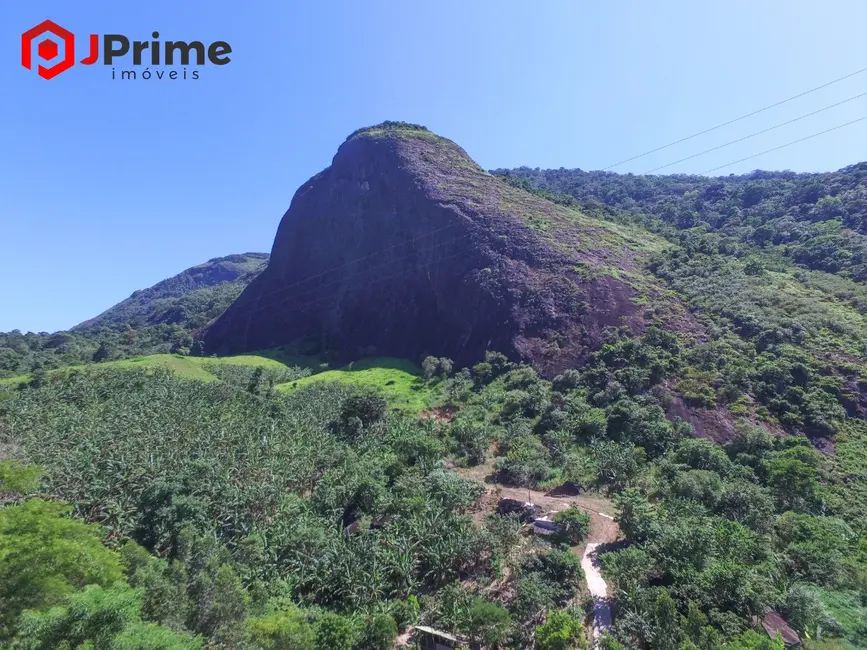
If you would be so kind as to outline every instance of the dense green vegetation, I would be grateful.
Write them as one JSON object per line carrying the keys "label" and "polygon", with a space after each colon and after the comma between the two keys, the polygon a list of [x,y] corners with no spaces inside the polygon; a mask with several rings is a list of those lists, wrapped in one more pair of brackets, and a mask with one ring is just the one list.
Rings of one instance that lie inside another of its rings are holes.
{"label": "dense green vegetation", "polygon": [[[827,643],[819,647],[863,647],[867,640],[867,537],[865,504],[833,479],[839,460],[819,454],[805,436],[778,437],[743,417],[735,436],[724,445],[692,437],[689,425],[665,417],[666,385],[689,368],[692,352],[679,346],[678,336],[652,328],[638,340],[613,330],[609,342],[579,371],[569,371],[548,384],[527,367],[512,367],[496,355],[449,380],[445,389],[463,407],[452,424],[455,451],[471,464],[482,459],[475,451],[496,439],[499,480],[518,485],[553,485],[565,480],[612,493],[625,546],[602,554],[604,572],[615,588],[616,616],[613,634],[626,647],[683,647],[716,648],[748,631],[753,618],[772,608],[784,614],[795,628]],[[861,427],[840,412],[840,428]]]}
{"label": "dense green vegetation", "polygon": [[79,325],[68,332],[38,333],[14,331],[0,334],[0,379],[66,366],[159,353],[197,354],[194,333],[224,311],[238,296],[244,288],[267,264],[268,254],[248,253],[212,259],[144,290],[134,292],[131,296],[95,318]]}
{"label": "dense green vegetation", "polygon": [[[672,336],[667,352],[622,356],[622,370],[606,373],[630,393],[647,389],[638,367],[650,365],[653,400],[671,413],[671,401],[683,400],[693,413],[712,412],[737,426],[738,434],[705,431],[722,442],[732,467],[691,465],[690,477],[680,477],[664,458],[636,485],[645,511],[653,513],[655,535],[665,535],[666,522],[696,516],[682,511],[684,496],[701,503],[706,511],[719,515],[733,471],[748,482],[733,492],[751,503],[750,512],[769,525],[766,515],[776,508],[776,523],[765,531],[738,517],[734,519],[759,534],[785,537],[762,549],[760,564],[783,562],[789,572],[786,581],[806,581],[805,586],[783,581],[790,593],[772,603],[798,630],[849,639],[838,647],[862,647],[865,643],[863,564],[847,568],[847,563],[862,562],[867,506],[864,414],[867,399],[864,249],[867,212],[867,165],[859,164],[831,174],[754,173],[738,177],[646,177],[574,170],[500,170],[505,181],[607,220],[635,224],[665,237],[673,245],[652,258],[647,268],[688,303],[702,328]],[[681,616],[688,615],[687,599],[677,591],[686,570],[662,568],[653,560],[655,542],[646,531],[633,538],[625,531],[631,546],[606,563],[623,589],[618,604],[637,609],[642,598],[635,588],[636,573],[621,581],[616,574],[626,570],[615,557],[641,549],[645,573],[639,581],[650,589],[662,585],[674,595]],[[809,436],[830,456],[819,455],[801,438],[768,442],[766,430]],[[716,614],[708,602],[700,605],[717,630],[725,629],[724,614]],[[706,594],[709,588],[691,568],[685,587]],[[826,560],[789,557],[794,539],[798,554],[816,552]],[[743,454],[747,439],[762,439],[762,449]],[[621,636],[639,633],[620,616]],[[693,534],[702,528],[695,520],[688,528]],[[624,349],[635,348],[636,340],[627,338]],[[780,576],[764,579],[779,586]]]}
{"label": "dense green vegetation", "polygon": [[[597,244],[615,248],[646,235],[641,268],[581,267],[582,275],[622,273],[646,279],[636,300],[651,302],[650,323],[641,333],[609,327],[600,350],[551,381],[493,351],[471,368],[456,369],[449,359],[362,359],[339,369],[280,350],[229,358],[203,357],[192,333],[220,313],[262,267],[262,255],[216,260],[140,293],[69,334],[0,334],[0,449],[0,648],[208,648],[387,649],[411,625],[423,622],[494,649],[566,650],[588,646],[592,609],[578,555],[585,541],[605,541],[599,556],[615,616],[604,649],[782,649],[756,623],[769,610],[778,611],[811,649],[867,648],[867,197],[867,164],[828,174],[755,173],[738,177],[650,177],[525,168],[498,173],[509,183],[560,204],[582,224],[604,219]],[[514,517],[499,515],[472,475],[513,488],[579,487],[617,516],[618,537],[603,537],[586,508],[570,507],[553,516],[554,535],[531,537]],[[375,128],[395,136],[426,131],[415,125],[390,122]],[[678,330],[664,317],[677,309],[690,311]],[[557,228],[543,220],[531,225],[555,239]],[[349,138],[382,135],[367,128]]]}
{"label": "dense green vegetation", "polygon": [[[472,368],[449,373],[447,360],[426,360],[426,389],[457,415],[450,423],[387,412],[387,400],[336,381],[312,382],[284,393],[256,389],[243,381],[201,382],[161,369],[117,369],[55,376],[40,387],[24,387],[0,403],[0,443],[4,454],[43,468],[42,493],[69,503],[76,517],[68,520],[58,502],[12,497],[2,511],[15,538],[32,554],[61,552],[19,533],[29,525],[40,539],[51,540],[51,529],[73,526],[85,552],[107,564],[92,576],[77,574],[81,561],[53,565],[64,575],[45,579],[47,594],[8,590],[6,635],[20,645],[69,641],[115,644],[147,634],[178,647],[389,647],[398,630],[417,619],[496,647],[564,648],[584,643],[583,572],[567,545],[582,543],[589,531],[587,515],[573,508],[556,515],[558,534],[546,541],[523,537],[515,520],[494,514],[472,521],[483,487],[442,468],[445,457],[470,466],[486,462],[492,444],[499,481],[517,485],[555,485],[567,480],[613,496],[625,547],[613,547],[602,556],[605,575],[614,589],[617,614],[609,646],[660,648],[659,638],[675,639],[678,647],[775,647],[750,634],[752,618],[773,606],[801,631],[858,647],[865,642],[867,555],[864,521],[833,505],[832,462],[801,437],[779,438],[744,420],[738,435],[724,446],[691,437],[689,426],[666,418],[657,395],[690,357],[673,334],[653,329],[637,340],[613,329],[609,342],[579,371],[570,371],[550,382],[494,353]],[[66,619],[101,610],[115,623],[102,641],[76,623],[74,640]],[[29,493],[36,474],[7,463],[3,492]],[[0,557],[0,571],[14,576],[29,556]],[[89,529],[79,519],[100,524]]]}
{"label": "dense green vegetation", "polygon": [[388,120],[373,126],[360,128],[351,133],[346,139],[347,142],[358,137],[401,137],[407,135],[429,139],[433,141],[441,141],[444,139],[429,130],[424,126],[403,121],[393,121]]}
{"label": "dense green vegetation", "polygon": [[586,212],[602,214],[611,209],[644,225],[667,226],[681,230],[697,228],[724,235],[745,246],[757,246],[773,256],[783,257],[807,268],[841,274],[856,280],[867,280],[867,163],[860,163],[835,172],[815,174],[757,171],[743,176],[713,177],[681,175],[665,176],[642,176],[565,169],[547,170],[524,168],[496,171],[531,189],[537,189],[555,201],[582,207]]}
{"label": "dense green vegetation", "polygon": [[[237,282],[242,287],[266,267],[269,256],[263,253],[246,253],[211,259],[207,262],[190,268],[147,289],[136,291],[127,299],[119,303],[97,317],[79,325],[77,329],[109,324],[137,327],[157,323],[176,323],[186,325],[192,328],[200,327],[223,310],[209,315],[208,309],[219,308],[223,293],[233,288],[227,286]],[[200,291],[204,288],[212,288],[212,292]]]}
{"label": "dense green vegetation", "polygon": [[[0,599],[5,616],[1,633],[14,647],[52,647],[89,642],[96,647],[167,647],[284,648],[389,648],[399,629],[420,618],[495,645],[524,644],[540,621],[540,608],[561,609],[582,586],[579,558],[555,547],[542,548],[530,558],[517,551],[523,546],[515,521],[495,515],[478,527],[468,515],[483,491],[479,484],[442,469],[442,459],[451,442],[447,428],[388,411],[385,399],[331,382],[318,382],[286,394],[262,393],[227,382],[199,382],[166,370],[117,370],[54,376],[39,387],[24,387],[0,405],[0,450],[32,464],[0,463],[6,506],[0,510],[0,532],[15,543],[0,555],[0,576],[25,575],[36,557],[50,574],[22,589],[14,579],[4,579]],[[525,585],[516,599],[504,599],[503,575],[509,585]],[[44,468],[40,497],[29,497],[38,479],[33,466]]]}
{"label": "dense green vegetation", "polygon": [[183,377],[204,381],[222,381],[240,387],[260,386],[259,390],[270,390],[284,384],[307,377],[310,373],[326,369],[328,365],[313,357],[287,356],[279,350],[262,352],[271,356],[253,355],[240,355],[228,357],[192,357],[179,354],[157,354],[105,362],[95,365],[76,365],[48,371],[40,368],[31,374],[0,379],[0,387],[5,386],[11,389],[26,384],[37,386],[61,376],[86,372],[97,372],[121,369],[144,369],[148,370],[167,369]]}

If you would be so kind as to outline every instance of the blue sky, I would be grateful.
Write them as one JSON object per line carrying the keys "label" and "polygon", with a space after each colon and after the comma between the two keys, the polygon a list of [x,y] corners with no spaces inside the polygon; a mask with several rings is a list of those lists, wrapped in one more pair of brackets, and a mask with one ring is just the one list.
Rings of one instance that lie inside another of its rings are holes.
{"label": "blue sky", "polygon": [[[0,3],[0,85],[3,89],[0,138],[0,330],[49,331],[70,327],[144,287],[209,258],[243,251],[269,251],[276,228],[297,186],[329,164],[338,145],[355,128],[388,119],[418,122],[461,144],[484,168],[519,166],[601,168],[867,66],[867,4],[861,0],[837,1],[621,2],[474,0],[331,2],[150,1],[146,3],[42,1]],[[78,66],[47,82],[20,65],[20,34],[48,17],[77,34],[82,52],[86,33],[120,33],[142,41],[157,29],[165,40],[226,40],[233,48],[231,64],[202,67],[199,81],[112,81],[105,65]],[[867,91],[867,72],[779,108],[616,169],[639,173]],[[867,121],[718,172],[742,172],[757,168],[815,171],[835,169],[867,158]],[[748,141],[669,168],[665,172],[699,172],[866,115],[867,96]]]}

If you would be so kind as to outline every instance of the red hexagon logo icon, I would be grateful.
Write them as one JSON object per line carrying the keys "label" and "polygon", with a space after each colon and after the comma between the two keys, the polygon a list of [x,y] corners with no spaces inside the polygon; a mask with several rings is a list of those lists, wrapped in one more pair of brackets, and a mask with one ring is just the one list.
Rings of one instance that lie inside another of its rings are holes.
{"label": "red hexagon logo icon", "polygon": [[38,46],[37,51],[39,55],[43,60],[48,61],[56,57],[59,51],[57,43],[50,39],[42,41]]}
{"label": "red hexagon logo icon", "polygon": [[[52,66],[47,68],[41,64],[38,65],[38,74],[45,79],[50,79],[73,66],[75,61],[74,48],[74,34],[50,20],[46,20],[22,34],[21,47],[21,61],[23,66],[28,69],[32,69],[32,60],[31,49],[34,40],[45,33],[49,33],[59,38],[64,44],[64,58]],[[37,53],[40,58],[47,61],[56,57],[58,52],[58,45],[54,40],[46,39],[37,46]]]}

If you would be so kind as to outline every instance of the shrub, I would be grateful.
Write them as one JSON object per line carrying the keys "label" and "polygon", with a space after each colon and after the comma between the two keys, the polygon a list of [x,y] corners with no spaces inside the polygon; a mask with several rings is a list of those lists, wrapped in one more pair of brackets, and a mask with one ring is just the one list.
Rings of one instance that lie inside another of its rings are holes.
{"label": "shrub", "polygon": [[475,421],[468,418],[458,417],[451,423],[451,433],[456,445],[456,452],[466,457],[468,465],[478,465],[486,459],[491,437],[490,429],[487,423]]}
{"label": "shrub", "polygon": [[419,603],[415,595],[411,595],[405,600],[396,601],[390,605],[390,614],[396,621],[399,631],[405,631],[406,628],[417,623],[420,609]]}
{"label": "shrub", "polygon": [[581,560],[569,550],[555,549],[545,552],[526,557],[523,566],[525,572],[538,573],[547,583],[556,589],[556,597],[561,600],[572,598],[584,580],[584,572],[581,566]]}
{"label": "shrub", "polygon": [[461,511],[471,508],[485,492],[484,486],[478,481],[468,478],[464,478],[453,472],[442,470],[437,470],[430,473],[427,478],[429,492],[447,508],[451,510]]}
{"label": "shrub", "polygon": [[473,602],[467,615],[466,631],[473,640],[487,646],[497,647],[505,643],[508,639],[511,632],[512,622],[509,613],[502,606],[477,597]]}
{"label": "shrub", "polygon": [[351,395],[341,404],[339,416],[337,422],[337,429],[346,438],[353,439],[359,436],[374,425],[384,421],[387,408],[387,400],[382,396],[372,392],[359,392]]}
{"label": "shrub", "polygon": [[606,579],[619,589],[625,592],[637,588],[647,586],[653,577],[654,567],[654,561],[646,551],[636,546],[631,546],[620,550],[603,554],[601,560]]}
{"label": "shrub", "polygon": [[614,497],[613,501],[617,514],[617,521],[627,540],[636,542],[640,542],[647,538],[651,532],[656,519],[654,511],[644,494],[638,488],[627,488]]}
{"label": "shrub", "polygon": [[15,646],[32,650],[47,650],[57,648],[91,648],[95,650],[199,650],[203,645],[205,640],[139,620],[139,612],[141,605],[141,592],[119,581],[108,590],[96,585],[90,585],[83,590],[70,596],[62,606],[55,607],[43,612],[29,611],[22,616],[20,637],[24,644]]}
{"label": "shrub", "polygon": [[378,614],[371,617],[366,620],[362,631],[362,640],[363,647],[373,650],[391,650],[398,633],[397,623],[389,614]]}
{"label": "shrub", "polygon": [[247,624],[250,638],[256,645],[264,650],[317,650],[316,637],[313,626],[309,622],[303,612],[294,609],[263,617],[250,619]]}
{"label": "shrub", "polygon": [[45,608],[61,603],[64,598],[86,585],[94,584],[106,587],[124,578],[119,556],[102,545],[99,527],[69,518],[71,506],[35,498],[18,504],[0,508],[0,627],[11,624],[23,610]]}
{"label": "shrub", "polygon": [[537,650],[571,650],[577,647],[582,639],[583,633],[583,627],[581,621],[564,611],[553,611],[548,613],[545,623],[536,629]]}
{"label": "shrub", "polygon": [[509,370],[512,365],[504,354],[493,351],[487,351],[485,355],[485,362],[490,364],[494,375],[498,376]]}
{"label": "shrub", "polygon": [[504,378],[505,387],[510,390],[525,390],[540,382],[540,378],[536,370],[529,366],[522,366],[508,372]]}
{"label": "shrub", "polygon": [[552,383],[552,390],[565,394],[575,389],[580,385],[581,375],[579,371],[574,369],[569,369],[562,374],[555,377]]}
{"label": "shrub", "polygon": [[503,473],[503,478],[508,482],[518,486],[532,486],[547,479],[551,475],[550,458],[548,451],[539,439],[534,436],[525,436],[514,443],[505,457],[498,459],[495,463],[495,468]]}
{"label": "shrub", "polygon": [[43,473],[39,467],[20,463],[10,460],[0,461],[0,505],[5,495],[26,495],[36,491],[39,485],[39,481]]}
{"label": "shrub", "polygon": [[314,626],[316,639],[315,644],[316,650],[352,650],[355,634],[354,627],[348,619],[335,613],[326,611],[319,615]]}
{"label": "shrub", "polygon": [[523,624],[538,618],[540,612],[555,609],[560,588],[550,584],[541,574],[532,572],[526,573],[515,581],[515,596],[509,607],[518,622]]}
{"label": "shrub", "polygon": [[678,474],[674,487],[674,493],[681,498],[694,500],[711,509],[715,508],[720,497],[723,483],[721,477],[715,472],[707,470],[690,470]]}
{"label": "shrub", "polygon": [[712,441],[700,438],[685,439],[679,444],[674,454],[674,459],[679,463],[685,464],[696,470],[707,470],[715,472],[721,476],[727,476],[732,469],[732,463],[721,447]]}
{"label": "shrub", "polygon": [[432,379],[437,373],[439,363],[437,358],[433,356],[426,356],[421,365],[424,378],[428,380]]}
{"label": "shrub", "polygon": [[822,632],[832,636],[842,635],[845,631],[840,624],[826,609],[815,590],[803,584],[793,586],[789,591],[785,603],[785,610],[789,624],[800,630],[806,630],[814,636],[821,636]]}
{"label": "shrub", "polygon": [[752,630],[747,630],[721,647],[721,650],[784,650],[785,647],[783,643],[769,638],[766,633],[759,633]]}
{"label": "shrub", "polygon": [[500,413],[500,421],[507,422],[518,418],[533,417],[543,411],[548,404],[547,397],[544,387],[540,384],[533,384],[526,390],[512,390],[507,393],[503,406]]}
{"label": "shrub", "polygon": [[552,518],[557,527],[557,536],[560,541],[567,544],[574,545],[582,543],[586,538],[590,530],[590,515],[576,507],[570,507],[558,513]]}
{"label": "shrub", "polygon": [[454,366],[452,359],[444,357],[439,358],[432,356],[427,356],[422,362],[423,375],[426,380],[430,380],[437,376],[444,378],[451,374]]}
{"label": "shrub", "polygon": [[472,373],[476,380],[477,385],[481,386],[487,384],[494,376],[493,368],[490,363],[485,362],[481,362],[472,367]]}
{"label": "shrub", "polygon": [[837,584],[843,576],[845,558],[851,552],[850,548],[855,536],[851,528],[843,520],[829,517],[814,517],[810,515],[787,512],[778,518],[774,528],[777,536],[777,543],[783,554],[783,560],[790,572],[795,575],[819,584]]}
{"label": "shrub", "polygon": [[595,443],[591,446],[591,451],[596,464],[598,482],[615,490],[620,490],[630,486],[637,476],[646,459],[642,449],[631,445],[621,444],[608,440]]}

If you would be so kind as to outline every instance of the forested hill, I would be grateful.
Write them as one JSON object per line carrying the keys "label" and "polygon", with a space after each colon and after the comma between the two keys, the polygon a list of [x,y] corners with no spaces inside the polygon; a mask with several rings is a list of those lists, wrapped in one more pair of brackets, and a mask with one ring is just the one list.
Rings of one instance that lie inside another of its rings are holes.
{"label": "forested hill", "polygon": [[193,333],[219,315],[237,298],[247,284],[267,266],[269,255],[265,253],[245,253],[216,258],[190,268],[149,288],[136,291],[129,297],[96,317],[78,325],[71,330],[52,333],[23,333],[17,330],[0,334],[0,378],[26,374],[65,366],[153,353],[188,352],[193,344]]}
{"label": "forested hill", "polygon": [[573,201],[590,209],[606,206],[617,210],[647,225],[654,225],[654,221],[680,229],[700,228],[725,235],[746,246],[755,246],[807,268],[841,274],[859,281],[867,280],[867,161],[834,172],[806,173],[755,171],[746,175],[719,177],[684,175],[647,176],[575,169],[532,169],[527,167],[493,172],[524,182],[560,201]]}
{"label": "forested hill", "polygon": [[[166,323],[200,327],[220,312],[212,313],[213,306],[201,310],[206,302],[225,308],[248,282],[267,266],[269,255],[265,253],[244,253],[215,258],[186,270],[149,288],[136,291],[128,298],[95,317],[76,326],[73,331],[105,325],[128,324],[133,327]],[[211,291],[199,292],[203,288]]]}
{"label": "forested hill", "polygon": [[[701,346],[692,355],[697,365],[692,371],[680,371],[678,395],[691,405],[737,412],[742,408],[724,395],[743,393],[747,400],[785,429],[832,436],[841,428],[830,423],[842,419],[830,413],[842,407],[859,422],[867,410],[867,344],[867,264],[867,162],[834,172],[815,174],[756,171],[746,175],[712,178],[701,176],[639,176],[565,169],[547,170],[524,168],[494,171],[509,183],[604,219],[636,225],[668,240],[673,246],[651,259],[647,268],[686,301],[708,336],[707,352],[713,354],[699,362]],[[715,436],[726,430],[716,418],[709,433]],[[734,369],[744,361],[754,369]],[[806,376],[795,368],[810,368]],[[692,419],[701,434],[703,425]]]}

